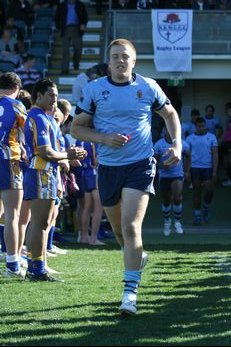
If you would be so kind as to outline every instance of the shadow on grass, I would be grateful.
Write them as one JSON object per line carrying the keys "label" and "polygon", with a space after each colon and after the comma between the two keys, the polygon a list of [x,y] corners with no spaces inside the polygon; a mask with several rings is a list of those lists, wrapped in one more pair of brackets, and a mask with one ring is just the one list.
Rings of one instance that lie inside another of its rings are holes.
{"label": "shadow on grass", "polygon": [[[48,317],[52,310],[62,311],[63,314],[70,309],[76,311],[76,318],[56,319],[52,322],[48,319],[31,319],[23,320],[22,324],[34,325],[33,338],[28,339],[31,333],[31,329],[20,331],[14,331],[20,322],[20,318],[29,313],[21,311],[13,314],[18,319],[12,322],[12,313],[1,315],[5,322],[12,325],[11,333],[2,334],[1,338],[5,341],[11,339],[18,341],[15,346],[23,345],[40,346],[124,346],[171,346],[175,345],[184,346],[229,346],[231,335],[230,329],[231,307],[231,300],[224,298],[229,298],[231,293],[228,287],[231,279],[226,276],[212,277],[205,280],[196,280],[192,282],[192,287],[186,289],[184,284],[177,287],[169,293],[163,292],[158,292],[158,284],[154,285],[152,293],[147,289],[143,289],[145,295],[148,299],[142,301],[142,293],[138,301],[139,314],[135,317],[123,319],[118,316],[118,303],[112,302],[105,302],[89,303],[86,308],[91,308],[92,315],[84,318],[78,318],[78,311],[84,305],[62,306],[44,310]],[[192,289],[196,286],[202,289],[196,292]],[[5,342],[5,346],[13,345]],[[37,311],[38,318],[41,311]]]}
{"label": "shadow on grass", "polygon": [[[222,267],[217,265],[216,255],[220,255],[222,261],[230,262],[230,246],[217,244],[195,245],[165,244],[149,245],[145,246],[151,257],[157,254],[154,262],[149,264],[144,274],[138,297],[138,312],[137,316],[125,319],[120,317],[118,313],[119,302],[111,300],[100,300],[96,302],[88,302],[84,304],[61,305],[59,300],[52,308],[22,310],[5,312],[0,312],[1,319],[4,324],[11,327],[11,331],[2,333],[0,339],[4,346],[129,346],[230,346],[231,336],[231,285],[231,276],[223,271]],[[116,242],[99,248],[109,251],[118,249]],[[72,250],[87,248],[83,245],[71,245]],[[49,290],[49,284],[42,289]],[[226,270],[231,271],[230,266]],[[62,300],[65,304],[65,296]],[[23,330],[19,328],[23,325]]]}

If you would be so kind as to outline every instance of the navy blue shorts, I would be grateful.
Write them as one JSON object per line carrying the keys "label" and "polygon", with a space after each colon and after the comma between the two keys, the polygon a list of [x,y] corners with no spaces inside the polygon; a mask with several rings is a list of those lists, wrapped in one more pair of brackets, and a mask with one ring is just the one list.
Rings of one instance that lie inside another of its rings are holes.
{"label": "navy blue shorts", "polygon": [[171,185],[173,181],[178,180],[183,181],[183,177],[181,176],[177,177],[163,177],[159,178],[159,183],[161,192],[162,191],[171,191]]}
{"label": "navy blue shorts", "polygon": [[130,188],[153,194],[155,193],[154,189],[153,182],[155,176],[156,168],[155,162],[152,157],[149,159],[145,159],[128,165],[118,166],[111,166],[99,165],[98,172],[98,183],[100,198],[103,206],[114,206],[120,201],[121,197],[121,193],[123,188]]}
{"label": "navy blue shorts", "polygon": [[213,176],[213,169],[211,168],[191,168],[190,170],[192,183],[194,181],[205,181],[212,180]]}
{"label": "navy blue shorts", "polygon": [[83,175],[83,186],[84,192],[90,192],[96,189],[97,189],[97,176],[95,175]]}
{"label": "navy blue shorts", "polygon": [[74,173],[77,185],[78,185],[79,189],[80,190],[76,191],[75,196],[76,194],[76,199],[79,199],[84,198],[84,184],[83,180],[84,181],[82,173],[82,171],[72,170],[73,174]]}

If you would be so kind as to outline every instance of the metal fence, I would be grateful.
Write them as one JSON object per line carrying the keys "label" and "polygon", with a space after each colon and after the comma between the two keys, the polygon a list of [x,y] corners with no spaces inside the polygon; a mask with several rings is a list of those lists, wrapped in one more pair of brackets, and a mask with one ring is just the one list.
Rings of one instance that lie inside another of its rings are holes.
{"label": "metal fence", "polygon": [[[193,11],[193,22],[192,45],[192,54],[196,54],[207,55],[211,54],[222,55],[231,55],[231,11],[212,11]],[[111,40],[121,37],[131,40],[134,44],[137,50],[137,54],[149,54],[153,55],[153,43],[152,32],[151,11],[147,10],[108,10],[107,15],[105,29],[105,48]]]}

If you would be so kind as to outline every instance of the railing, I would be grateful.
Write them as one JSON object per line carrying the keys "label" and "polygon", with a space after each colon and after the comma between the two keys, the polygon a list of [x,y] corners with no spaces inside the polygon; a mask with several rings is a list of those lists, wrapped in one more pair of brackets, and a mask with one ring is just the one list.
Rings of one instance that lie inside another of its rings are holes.
{"label": "railing", "polygon": [[[192,45],[192,54],[195,55],[231,55],[231,11],[212,11],[193,11],[193,22]],[[105,28],[105,54],[104,59],[106,59],[106,47],[112,39],[122,37],[131,40],[134,44],[137,50],[137,54],[148,55],[153,55],[153,44],[152,31],[151,12],[148,10],[108,10]]]}

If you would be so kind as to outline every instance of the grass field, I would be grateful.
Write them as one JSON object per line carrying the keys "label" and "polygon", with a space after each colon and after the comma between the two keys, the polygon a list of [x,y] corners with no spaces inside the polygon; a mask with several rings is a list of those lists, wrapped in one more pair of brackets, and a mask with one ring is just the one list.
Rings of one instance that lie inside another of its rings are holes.
{"label": "grass field", "polygon": [[62,272],[59,276],[64,279],[65,283],[38,283],[10,281],[1,278],[0,293],[1,300],[0,311],[1,322],[0,335],[0,346],[143,346],[231,346],[231,255],[230,248],[231,242],[229,234],[219,234],[206,235],[194,234],[178,235],[168,238],[157,233],[153,234],[148,232],[144,234],[144,244],[150,258],[143,275],[138,297],[138,315],[127,319],[119,317],[118,311],[122,290],[122,266],[121,252],[113,239],[109,240],[106,245],[100,248],[82,246],[72,243],[67,244],[68,254],[49,259],[49,265]]}
{"label": "grass field", "polygon": [[[63,235],[70,241],[64,245],[68,250],[68,254],[49,259],[49,266],[61,272],[58,276],[63,279],[65,283],[39,283],[8,281],[0,276],[0,295],[1,299],[0,312],[0,346],[7,346],[207,346],[231,346],[231,242],[230,233],[221,231],[230,227],[230,187],[225,188],[219,185],[216,189],[213,206],[213,218],[206,228],[212,231],[204,230],[204,226],[193,229],[191,204],[192,190],[186,189],[184,193],[184,212],[183,219],[186,232],[182,235],[173,234],[166,238],[161,233],[162,220],[159,196],[152,198],[145,219],[143,236],[145,248],[149,255],[149,261],[143,275],[138,297],[138,315],[127,319],[120,318],[118,311],[123,287],[122,278],[123,267],[121,252],[114,239],[108,240],[106,245],[98,248],[78,245],[74,241],[77,236],[72,233]],[[4,270],[4,264],[0,263],[0,270]]]}

